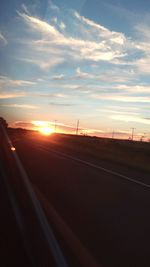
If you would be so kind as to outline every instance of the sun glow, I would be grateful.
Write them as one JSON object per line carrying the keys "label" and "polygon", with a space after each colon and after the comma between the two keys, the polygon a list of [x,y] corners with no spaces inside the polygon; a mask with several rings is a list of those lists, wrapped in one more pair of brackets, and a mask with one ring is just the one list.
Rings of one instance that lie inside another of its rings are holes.
{"label": "sun glow", "polygon": [[54,133],[54,129],[50,122],[48,121],[32,121],[33,124],[36,130],[37,130],[42,134],[47,136],[53,133]]}
{"label": "sun glow", "polygon": [[41,127],[39,130],[40,133],[47,136],[55,132],[54,131],[52,128],[48,127]]}

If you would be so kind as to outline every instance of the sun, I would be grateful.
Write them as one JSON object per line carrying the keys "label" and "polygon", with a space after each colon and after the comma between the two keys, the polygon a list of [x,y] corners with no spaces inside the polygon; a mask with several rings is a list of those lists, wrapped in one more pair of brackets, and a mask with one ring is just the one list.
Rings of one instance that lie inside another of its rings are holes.
{"label": "sun", "polygon": [[41,127],[39,130],[40,133],[47,136],[55,132],[54,131],[52,128],[48,127]]}
{"label": "sun", "polygon": [[34,124],[35,129],[39,131],[42,135],[48,136],[55,132],[54,127],[51,126],[51,122],[47,121],[32,121],[33,126]]}

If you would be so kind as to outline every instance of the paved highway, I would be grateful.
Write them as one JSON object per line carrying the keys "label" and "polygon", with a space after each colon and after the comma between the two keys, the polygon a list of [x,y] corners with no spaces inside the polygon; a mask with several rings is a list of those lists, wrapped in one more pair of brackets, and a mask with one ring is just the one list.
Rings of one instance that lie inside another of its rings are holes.
{"label": "paved highway", "polygon": [[[144,173],[140,173],[133,170],[129,170],[124,167],[114,167],[107,162],[99,163],[100,168],[98,168],[75,159],[77,155],[72,154],[68,157],[65,149],[59,149],[53,145],[52,146],[46,142],[23,136],[24,137],[12,138],[14,145],[32,183],[43,195],[47,200],[52,205],[83,244],[91,253],[94,258],[104,267],[118,266],[125,267],[150,266],[150,249],[149,245],[150,239],[150,200],[149,175]],[[136,180],[141,182],[136,184]],[[85,157],[84,161],[88,162]],[[108,171],[113,169],[113,172]],[[124,176],[119,176],[118,173]]]}
{"label": "paved highway", "polygon": [[[0,209],[1,213],[0,222],[0,266],[3,267],[8,267],[13,266],[18,267],[23,266],[21,267],[31,266],[25,250],[24,245],[21,238],[12,209],[9,197],[8,196],[8,190],[10,190],[5,182],[6,180],[3,173],[1,163],[0,165]],[[0,158],[1,160],[1,156],[0,154]]]}

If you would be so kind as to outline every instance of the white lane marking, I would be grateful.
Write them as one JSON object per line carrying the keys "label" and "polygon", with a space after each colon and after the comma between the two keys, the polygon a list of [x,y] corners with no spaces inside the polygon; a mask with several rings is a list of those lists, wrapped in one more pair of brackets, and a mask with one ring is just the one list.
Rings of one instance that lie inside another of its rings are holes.
{"label": "white lane marking", "polygon": [[119,173],[112,170],[110,170],[98,165],[96,165],[87,161],[79,159],[80,158],[73,157],[69,155],[62,152],[59,152],[54,150],[50,148],[51,149],[45,149],[44,147],[40,146],[39,146],[42,150],[43,151],[47,152],[48,153],[52,152],[62,157],[62,156],[66,159],[70,159],[81,163],[94,168],[99,169],[103,171],[114,175],[122,178],[129,181],[137,184],[147,188],[150,188],[150,185],[134,179],[135,178],[131,178],[125,175]]}

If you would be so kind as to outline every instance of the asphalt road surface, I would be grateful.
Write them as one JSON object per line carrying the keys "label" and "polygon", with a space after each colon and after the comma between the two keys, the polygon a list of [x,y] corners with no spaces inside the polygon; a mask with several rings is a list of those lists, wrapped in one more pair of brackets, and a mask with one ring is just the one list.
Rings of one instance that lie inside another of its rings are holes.
{"label": "asphalt road surface", "polygon": [[[149,175],[121,167],[114,166],[115,173],[110,172],[84,163],[66,156],[66,150],[61,148],[58,154],[59,148],[45,142],[28,137],[20,136],[12,138],[18,154],[33,185],[37,187],[47,200],[56,210],[65,221],[82,243],[91,253],[94,258],[104,267],[139,267],[146,267],[150,266],[150,200]],[[103,166],[109,171],[113,166],[106,162],[98,162],[99,166]],[[115,174],[116,172],[126,176],[129,180]],[[135,182],[140,180],[144,185]],[[72,153],[70,157],[78,157]]]}
{"label": "asphalt road surface", "polygon": [[9,197],[8,196],[8,192],[6,187],[4,174],[2,171],[1,164],[0,167],[0,209],[1,213],[0,222],[0,266],[3,267],[12,267],[10,266],[18,267],[22,266],[23,267],[30,266],[30,262],[28,259],[20,234],[19,230],[16,224],[16,220],[14,215],[12,209]]}

